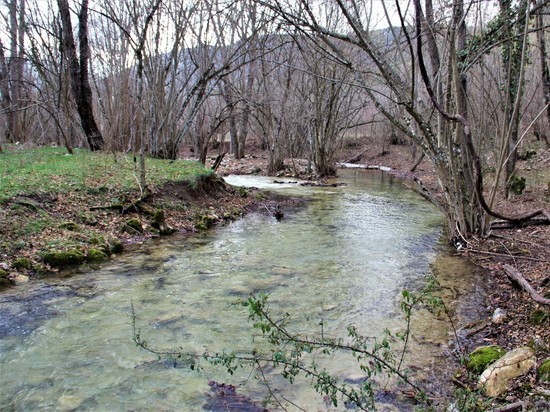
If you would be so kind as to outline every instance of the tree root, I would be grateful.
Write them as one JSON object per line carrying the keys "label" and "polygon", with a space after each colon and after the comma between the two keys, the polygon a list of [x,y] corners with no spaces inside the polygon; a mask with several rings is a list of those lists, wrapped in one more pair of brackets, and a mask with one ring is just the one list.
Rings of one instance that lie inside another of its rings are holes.
{"label": "tree root", "polygon": [[150,197],[149,191],[145,191],[144,195],[134,200],[127,204],[116,204],[97,206],[92,206],[88,209],[93,210],[118,210],[122,214],[127,214],[133,212],[147,215],[151,215],[154,213],[145,206],[142,203]]}

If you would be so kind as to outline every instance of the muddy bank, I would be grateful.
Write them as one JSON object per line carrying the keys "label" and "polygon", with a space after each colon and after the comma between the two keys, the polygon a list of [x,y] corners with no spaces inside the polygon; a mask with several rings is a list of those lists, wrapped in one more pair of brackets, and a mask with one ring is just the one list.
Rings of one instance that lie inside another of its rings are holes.
{"label": "muddy bank", "polygon": [[107,260],[114,258],[130,245],[138,245],[151,239],[167,236],[173,233],[183,234],[199,232],[236,219],[251,211],[257,210],[263,213],[281,213],[280,208],[297,201],[272,195],[252,189],[236,188],[225,183],[223,179],[211,174],[192,186],[186,182],[168,182],[141,199],[139,193],[98,192],[94,193],[47,193],[16,197],[0,205],[0,231],[2,238],[0,253],[0,290],[28,282],[34,278],[83,265],[92,268]]}

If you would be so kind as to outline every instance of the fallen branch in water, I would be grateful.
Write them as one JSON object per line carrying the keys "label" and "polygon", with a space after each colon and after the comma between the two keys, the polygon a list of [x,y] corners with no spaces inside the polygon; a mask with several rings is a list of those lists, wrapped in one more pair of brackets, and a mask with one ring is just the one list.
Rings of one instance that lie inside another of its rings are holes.
{"label": "fallen branch in water", "polygon": [[529,294],[534,301],[540,304],[546,305],[550,305],[550,299],[545,298],[538,293],[520,273],[516,269],[506,263],[503,268],[508,277],[521,287],[525,291]]}

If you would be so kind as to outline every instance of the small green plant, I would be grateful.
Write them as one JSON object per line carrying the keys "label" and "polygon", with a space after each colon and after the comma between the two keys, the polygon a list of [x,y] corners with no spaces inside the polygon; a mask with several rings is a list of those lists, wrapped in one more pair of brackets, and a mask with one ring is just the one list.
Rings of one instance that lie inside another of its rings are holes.
{"label": "small green plant", "polygon": [[[301,375],[311,380],[314,389],[336,407],[342,403],[360,410],[373,410],[375,406],[376,376],[394,376],[410,387],[422,404],[428,407],[430,402],[422,388],[400,370],[403,354],[406,350],[406,345],[403,349],[401,355],[397,357],[391,347],[391,342],[395,339],[388,330],[379,338],[366,337],[359,334],[355,326],[349,324],[346,338],[328,338],[322,321],[319,332],[311,336],[293,333],[287,328],[292,318],[288,312],[274,317],[268,304],[268,294],[259,294],[239,301],[234,304],[247,308],[249,321],[254,329],[260,332],[261,342],[248,352],[194,353],[182,350],[164,351],[150,347],[137,327],[135,311],[132,304],[133,341],[140,347],[159,356],[183,363],[193,369],[200,368],[200,360],[224,367],[231,374],[242,367],[252,367],[262,371],[266,365],[275,370],[291,384]],[[357,384],[347,384],[326,370],[318,366],[319,362],[309,356],[314,353],[316,357],[325,356],[329,357],[336,352],[347,353],[355,359],[366,378]],[[406,308],[411,309],[420,300],[407,292],[406,297],[408,301]],[[403,341],[408,342],[408,330],[401,335]]]}
{"label": "small green plant", "polygon": [[453,410],[464,412],[484,412],[490,409],[491,402],[485,398],[476,391],[464,388],[460,388],[455,391],[454,396],[454,401]]}

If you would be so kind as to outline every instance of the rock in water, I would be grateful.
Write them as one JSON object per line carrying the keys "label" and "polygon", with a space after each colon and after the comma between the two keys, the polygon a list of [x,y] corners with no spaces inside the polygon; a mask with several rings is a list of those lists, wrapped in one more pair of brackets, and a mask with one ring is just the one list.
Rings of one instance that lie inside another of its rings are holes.
{"label": "rock in water", "polygon": [[508,381],[513,378],[526,374],[531,368],[535,366],[536,361],[534,351],[528,347],[520,347],[509,352],[489,366],[481,375],[478,382],[479,387],[482,387],[487,397],[494,397],[498,396],[506,391],[508,387]]}
{"label": "rock in water", "polygon": [[212,393],[208,397],[208,402],[202,407],[206,410],[216,412],[236,411],[243,412],[266,412],[268,410],[255,404],[251,399],[246,396],[238,394],[234,385],[233,385],[211,381],[209,383]]}
{"label": "rock in water", "polygon": [[15,285],[21,285],[29,282],[29,277],[25,275],[19,274],[18,274],[14,277],[13,281]]}

